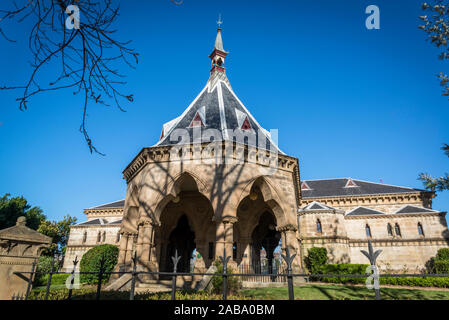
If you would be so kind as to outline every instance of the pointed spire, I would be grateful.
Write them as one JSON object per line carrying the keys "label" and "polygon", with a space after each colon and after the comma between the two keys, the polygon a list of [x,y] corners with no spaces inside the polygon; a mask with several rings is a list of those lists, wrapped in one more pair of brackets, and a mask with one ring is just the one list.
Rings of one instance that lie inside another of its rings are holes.
{"label": "pointed spire", "polygon": [[219,18],[217,22],[218,26],[217,30],[217,34],[213,50],[209,57],[210,57],[212,61],[210,62],[212,63],[211,70],[211,74],[212,74],[216,71],[223,73],[225,72],[224,63],[225,58],[228,53],[224,50],[222,37],[221,32],[221,24],[223,23],[221,19],[221,15],[219,15]]}
{"label": "pointed spire", "polygon": [[223,47],[223,43],[221,33],[221,24],[223,23],[221,19],[221,14],[219,14],[219,17],[217,23],[218,27],[217,30],[217,34],[214,48],[215,50],[219,50],[223,52],[225,52],[224,48]]}

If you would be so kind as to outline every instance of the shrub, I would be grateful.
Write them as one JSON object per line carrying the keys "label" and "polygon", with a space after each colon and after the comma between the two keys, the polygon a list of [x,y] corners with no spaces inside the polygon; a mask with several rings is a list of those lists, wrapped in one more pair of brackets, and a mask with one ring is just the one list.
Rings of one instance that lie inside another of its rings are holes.
{"label": "shrub", "polygon": [[442,260],[449,261],[449,248],[441,248],[443,249],[439,249],[438,251],[435,259],[438,260]]}
{"label": "shrub", "polygon": [[313,247],[315,248],[308,249],[308,255],[305,259],[305,263],[308,270],[312,273],[320,273],[320,267],[326,264],[328,260],[327,252],[327,248],[323,248]]}
{"label": "shrub", "polygon": [[[119,250],[116,246],[108,244],[97,246],[87,251],[83,256],[80,263],[80,270],[81,274],[80,277],[81,282],[84,282],[90,284],[94,284],[98,283],[98,274],[100,270],[100,266],[103,256],[105,260],[104,265],[103,283],[109,282],[110,275],[106,272],[112,272],[117,264]],[[82,272],[96,272],[91,274],[82,274]]]}
{"label": "shrub", "polygon": [[48,256],[40,256],[38,262],[36,270],[39,274],[45,274],[50,273],[52,264],[53,262],[53,272],[57,272],[59,267],[58,262],[57,260],[52,257]]}
{"label": "shrub", "polygon": [[449,260],[443,260],[435,259],[434,262],[434,269],[437,274],[449,274]]}
{"label": "shrub", "polygon": [[[365,274],[366,269],[369,265],[361,264],[328,264],[322,265],[319,269],[319,273],[322,274]],[[354,284],[361,283],[365,283],[366,279],[365,277],[320,277],[316,279],[323,282],[336,283],[350,283]]]}
{"label": "shrub", "polygon": [[[239,290],[241,286],[240,282],[239,277],[233,276],[228,276],[227,281],[227,292],[231,294],[235,293]],[[212,284],[213,288],[212,291],[217,294],[221,294],[223,291],[223,277],[221,276],[213,276],[212,279]],[[218,270],[214,273],[217,274],[221,274],[224,272],[223,268],[223,264],[219,261],[215,261],[214,263]],[[228,267],[227,269],[227,273],[235,273],[233,269],[234,268]]]}

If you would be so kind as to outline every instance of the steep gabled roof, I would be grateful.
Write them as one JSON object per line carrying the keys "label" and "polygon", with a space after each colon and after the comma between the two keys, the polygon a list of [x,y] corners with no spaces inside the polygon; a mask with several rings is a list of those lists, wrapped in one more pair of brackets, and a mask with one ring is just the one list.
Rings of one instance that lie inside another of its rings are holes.
{"label": "steep gabled roof", "polygon": [[302,198],[309,198],[331,197],[344,196],[370,195],[385,194],[396,194],[401,193],[422,192],[426,190],[404,187],[396,186],[378,183],[364,181],[356,179],[351,179],[357,186],[347,187],[348,182],[350,178],[340,178],[338,179],[310,180],[305,181],[312,190],[302,190]]}
{"label": "steep gabled roof", "polygon": [[346,216],[356,216],[375,215],[381,215],[386,213],[383,213],[383,212],[365,207],[361,206],[359,206],[352,210],[347,213]]}
{"label": "steep gabled roof", "polygon": [[[220,26],[217,32],[217,36],[212,54],[210,55],[213,65],[210,76],[205,86],[199,94],[181,115],[163,125],[162,134],[160,140],[155,146],[165,146],[217,141],[231,141],[275,152],[282,153],[271,137],[270,133],[261,126],[233,91],[225,73],[224,59],[228,53],[224,51]],[[201,123],[201,125],[192,125],[193,122]]]}

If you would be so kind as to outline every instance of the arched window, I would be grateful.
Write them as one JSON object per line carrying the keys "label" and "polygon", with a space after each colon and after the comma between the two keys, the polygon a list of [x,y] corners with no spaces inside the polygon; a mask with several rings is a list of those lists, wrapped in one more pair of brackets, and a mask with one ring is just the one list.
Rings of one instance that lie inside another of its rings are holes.
{"label": "arched window", "polygon": [[105,242],[106,240],[106,233],[107,232],[103,231],[102,242]]}
{"label": "arched window", "polygon": [[401,237],[401,233],[400,228],[397,222],[395,225],[395,232],[397,236]]}
{"label": "arched window", "polygon": [[319,219],[317,219],[316,225],[317,231],[318,233],[322,233],[322,227],[321,223]]}
{"label": "arched window", "polygon": [[424,233],[422,225],[419,221],[417,227],[418,228],[418,232],[420,236],[424,236]]}
{"label": "arched window", "polygon": [[87,237],[87,231],[84,231],[82,243],[86,243]]}
{"label": "arched window", "polygon": [[117,232],[116,240],[117,244],[119,242],[121,237],[120,232]]}
{"label": "arched window", "polygon": [[387,228],[388,236],[393,237],[393,232],[392,227],[390,223],[388,223]]}
{"label": "arched window", "polygon": [[371,238],[372,236],[370,227],[367,223],[365,227],[366,235],[367,237]]}
{"label": "arched window", "polygon": [[102,232],[98,231],[97,238],[97,242],[98,244],[101,240],[101,233]]}

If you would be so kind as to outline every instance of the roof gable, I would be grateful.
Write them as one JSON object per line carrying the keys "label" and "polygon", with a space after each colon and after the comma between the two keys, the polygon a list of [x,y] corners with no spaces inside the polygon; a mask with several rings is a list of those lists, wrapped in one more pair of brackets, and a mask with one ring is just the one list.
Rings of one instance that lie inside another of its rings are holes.
{"label": "roof gable", "polygon": [[417,213],[434,213],[439,211],[437,211],[421,207],[409,205],[407,205],[395,212],[396,214],[400,214]]}
{"label": "roof gable", "polygon": [[383,212],[365,207],[361,206],[355,208],[347,213],[346,216],[356,216],[375,215],[382,215],[386,213],[383,213]]}

